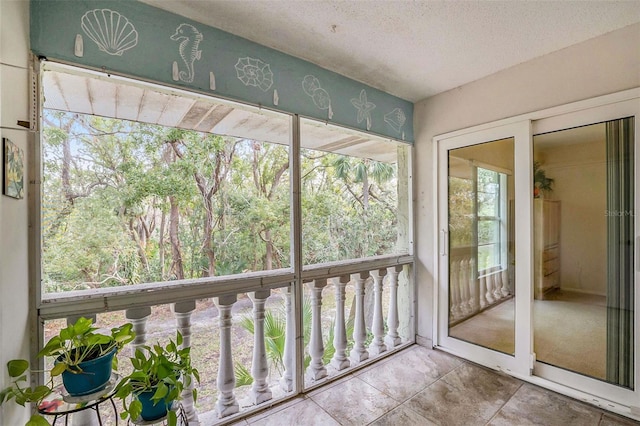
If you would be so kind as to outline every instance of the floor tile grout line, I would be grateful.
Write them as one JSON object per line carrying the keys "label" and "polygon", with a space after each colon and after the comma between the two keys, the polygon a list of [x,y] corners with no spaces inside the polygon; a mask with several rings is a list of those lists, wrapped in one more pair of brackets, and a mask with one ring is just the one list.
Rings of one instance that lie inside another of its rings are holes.
{"label": "floor tile grout line", "polygon": [[[281,412],[302,402],[307,399],[306,395],[300,393],[300,395],[285,401],[273,401],[270,407],[264,409],[255,413],[242,419],[248,424],[254,423],[272,415]],[[254,420],[250,422],[251,418]]]}
{"label": "floor tile grout line", "polygon": [[422,414],[418,412],[414,409],[408,405],[405,405],[406,408],[412,412],[432,423],[434,423],[432,420]]}
{"label": "floor tile grout line", "polygon": [[[392,397],[385,392],[381,390],[364,380],[357,376],[353,376],[348,380],[343,382],[342,384],[346,383],[353,380],[358,380],[365,385],[370,387],[376,391],[379,392],[388,398],[393,403],[392,407],[383,413],[378,417],[372,421],[372,422],[385,415],[397,408],[400,404]],[[327,410],[322,407],[319,403],[314,400],[314,403],[322,408],[326,412],[331,415]],[[344,424],[338,420],[333,416],[330,416],[340,423],[342,425]],[[313,400],[314,396],[309,398]],[[371,422],[367,423],[368,424]]]}
{"label": "floor tile grout line", "polygon": [[309,400],[319,408],[326,414],[335,421],[339,424],[342,425],[342,423],[337,418],[332,415],[319,404],[311,397],[309,397]]}
{"label": "floor tile grout line", "polygon": [[450,370],[436,378],[429,383],[423,386],[417,391],[413,393],[409,397],[402,399],[404,400],[399,401],[391,395],[382,389],[380,389],[360,376],[354,376],[360,378],[364,382],[393,399],[394,401],[398,402],[398,406],[402,405],[422,392],[434,384],[438,381],[443,377],[448,374],[460,367],[462,363],[456,366]]}
{"label": "floor tile grout line", "polygon": [[498,409],[494,414],[485,424],[485,425],[489,425],[490,423],[501,411],[511,400],[515,395],[524,385],[521,381],[519,385],[515,390]]}

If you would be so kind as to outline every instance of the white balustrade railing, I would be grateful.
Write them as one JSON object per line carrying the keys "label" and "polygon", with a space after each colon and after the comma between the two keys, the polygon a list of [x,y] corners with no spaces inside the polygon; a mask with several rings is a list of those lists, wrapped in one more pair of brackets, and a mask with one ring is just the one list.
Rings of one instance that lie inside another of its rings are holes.
{"label": "white balustrade railing", "polygon": [[232,348],[231,345],[231,331],[232,319],[231,310],[234,304],[237,300],[237,295],[214,298],[214,301],[219,310],[220,346],[220,351],[219,355],[220,359],[217,381],[218,393],[218,398],[216,404],[216,411],[219,417],[225,417],[239,412],[239,405],[234,394],[235,383],[235,379]]}
{"label": "white balustrade railing", "polygon": [[[183,337],[181,348],[191,347],[191,317],[196,308],[196,304],[194,300],[172,304],[172,310],[176,318],[177,325],[177,329]],[[191,379],[188,385],[185,386],[182,393],[182,406],[184,407],[187,419],[191,425],[199,425],[197,413],[194,404],[193,396],[194,382],[193,378]]]}
{"label": "white balustrade railing", "polygon": [[307,374],[310,379],[314,381],[323,378],[327,375],[327,370],[324,365],[322,357],[325,349],[323,342],[321,317],[322,297],[322,290],[327,284],[327,279],[318,279],[310,282],[312,311],[311,324],[311,330],[309,346],[309,353],[311,357],[311,361],[307,370]]}
{"label": "white balustrade railing", "polygon": [[452,253],[449,265],[449,284],[450,306],[449,316],[451,324],[456,324],[511,297],[512,293],[507,270],[498,267],[483,271],[477,272],[475,258],[469,253],[458,254]]}
{"label": "white balustrade railing", "polygon": [[287,392],[292,392],[294,389],[295,363],[295,342],[296,338],[295,333],[295,316],[293,305],[293,292],[291,287],[284,288],[285,306],[285,318],[286,324],[284,350],[283,356],[284,370],[283,376],[280,380],[281,389]]}
{"label": "white balustrade railing", "polygon": [[[175,329],[183,336],[182,347],[191,347],[194,361],[192,320],[197,313],[200,327],[203,321],[220,330],[217,353],[218,367],[215,383],[217,394],[211,397],[211,405],[203,414],[192,398],[192,388],[204,386],[192,380],[184,390],[181,403],[190,425],[224,422],[271,404],[275,395],[291,396],[364,365],[393,350],[413,342],[413,336],[400,333],[401,313],[411,312],[412,306],[398,306],[399,291],[410,291],[410,273],[402,283],[399,276],[414,260],[409,256],[315,266],[303,271],[304,286],[298,287],[288,274],[285,280],[272,279],[251,291],[238,291],[235,295],[225,287],[225,293],[216,295],[214,290],[210,299],[217,310],[217,319],[197,309],[195,299],[180,298],[172,302],[143,304],[144,293],[128,298],[118,294],[103,300],[103,307],[113,303],[114,309],[94,310],[98,313],[113,310],[124,310],[126,320],[132,323],[137,336],[131,344],[132,349],[149,344],[150,336],[158,334],[158,323],[152,319],[155,305],[169,304],[175,320]],[[253,342],[242,340],[241,347],[251,347],[251,385],[242,391],[236,387],[236,357],[241,356],[247,363],[246,350],[240,351],[234,332],[239,323],[248,320],[252,324]],[[281,339],[281,364],[273,365],[269,353],[275,343],[265,336],[266,316],[269,310],[271,322],[274,315],[279,315],[285,324],[282,336],[268,337]],[[505,290],[502,280],[485,279],[486,293],[495,298]],[[311,314],[309,319],[297,317],[305,310],[296,313],[297,299],[302,307],[305,287],[308,295]],[[80,316],[94,316],[85,307],[77,314],[67,315],[69,322]],[[469,289],[458,298],[460,311],[470,309],[461,307],[469,293]],[[304,327],[295,326],[297,319],[301,325],[309,321],[309,336],[303,336]],[[306,355],[310,359],[304,371],[300,371]],[[308,340],[308,344],[302,349],[295,343]],[[170,336],[175,331],[162,330],[161,334]],[[131,307],[116,309],[128,302]],[[210,311],[216,316],[214,307],[209,306]],[[202,395],[204,389],[198,389],[198,394]],[[251,311],[246,305],[251,301]]]}
{"label": "white balustrade railing", "polygon": [[336,312],[334,330],[334,338],[333,342],[335,351],[331,363],[334,368],[339,371],[350,367],[351,364],[347,356],[347,346],[348,342],[347,338],[345,314],[346,286],[350,280],[350,276],[345,275],[339,277],[335,285]]}
{"label": "white balustrade railing", "polygon": [[369,353],[365,347],[366,333],[364,306],[365,292],[365,281],[369,275],[369,271],[355,274],[355,316],[353,336],[354,344],[350,354],[352,361],[356,363],[362,362],[369,357]]}
{"label": "white balustrade railing", "polygon": [[379,355],[387,350],[386,344],[384,342],[384,327],[382,305],[382,291],[383,279],[387,273],[387,269],[379,269],[372,275],[374,282],[374,312],[372,322],[372,332],[374,337],[369,346],[369,353],[373,355]]}

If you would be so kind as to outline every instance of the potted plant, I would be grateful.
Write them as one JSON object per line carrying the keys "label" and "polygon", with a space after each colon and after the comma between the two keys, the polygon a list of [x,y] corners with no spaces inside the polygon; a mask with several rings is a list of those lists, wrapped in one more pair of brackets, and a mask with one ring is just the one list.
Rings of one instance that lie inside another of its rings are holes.
{"label": "potted plant", "polygon": [[[54,379],[60,375],[67,392],[72,396],[80,396],[92,394],[105,388],[109,381],[113,369],[117,367],[117,359],[115,355],[125,344],[133,340],[135,336],[130,323],[112,329],[110,335],[98,333],[97,328],[92,326],[93,320],[82,317],[75,322],[60,330],[58,334],[50,339],[39,353],[37,357],[53,357],[53,365],[49,371],[49,380],[46,384],[34,387],[24,386],[28,380],[25,373],[29,367],[29,361],[22,359],[14,359],[7,363],[8,374],[12,379],[11,384],[0,392],[0,405],[6,401],[13,399],[18,404],[23,406],[27,403],[34,403],[38,405],[54,390]],[[40,415],[34,414],[28,424],[49,424]]]}
{"label": "potted plant", "polygon": [[[184,389],[189,387],[193,376],[199,383],[199,373],[191,364],[190,347],[180,348],[184,339],[178,331],[175,341],[170,339],[168,344],[164,347],[158,344],[152,347],[144,346],[137,348],[134,357],[130,358],[133,369],[132,373],[122,378],[116,387],[116,396],[122,400],[124,412],[120,414],[123,420],[128,418],[134,421],[140,418],[145,421],[157,420],[167,416],[168,424],[172,426],[177,425],[177,413],[171,409],[175,401],[179,400]],[[193,388],[192,393],[194,402],[197,398],[197,391]]]}
{"label": "potted plant", "polygon": [[548,193],[553,190],[552,186],[555,180],[546,176],[546,172],[541,168],[539,162],[535,161],[533,164],[534,184],[534,189],[533,187],[534,194],[534,198],[540,198],[540,192],[544,193]]}

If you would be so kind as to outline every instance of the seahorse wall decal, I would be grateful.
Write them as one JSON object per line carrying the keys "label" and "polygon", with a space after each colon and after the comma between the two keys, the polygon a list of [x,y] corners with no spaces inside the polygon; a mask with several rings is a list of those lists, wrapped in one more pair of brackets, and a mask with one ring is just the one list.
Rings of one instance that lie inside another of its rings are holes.
{"label": "seahorse wall decal", "polygon": [[[184,23],[177,27],[176,31],[170,38],[171,40],[180,42],[179,47],[179,53],[188,71],[180,70],[176,79],[176,75],[173,76],[175,80],[179,79],[181,81],[189,83],[193,82],[194,78],[194,61],[201,59],[202,50],[199,50],[199,44],[203,39],[203,35],[194,26]],[[174,61],[174,67],[175,69],[177,64]]]}

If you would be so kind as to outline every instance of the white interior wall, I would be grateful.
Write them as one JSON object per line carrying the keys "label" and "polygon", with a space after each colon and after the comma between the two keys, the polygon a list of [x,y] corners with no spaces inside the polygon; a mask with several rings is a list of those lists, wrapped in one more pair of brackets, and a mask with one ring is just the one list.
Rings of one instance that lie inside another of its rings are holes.
{"label": "white interior wall", "polygon": [[[606,200],[607,195],[606,180],[606,146],[604,125],[600,124],[602,132],[600,141],[550,147],[543,149],[541,153],[545,159],[541,164],[548,177],[554,179],[553,191],[548,198],[561,201],[560,240],[560,289],[606,296],[607,271],[606,252],[607,243]],[[537,158],[538,150],[533,149]]]}
{"label": "white interior wall", "polygon": [[524,63],[417,103],[414,112],[415,130],[416,136],[414,186],[416,190],[416,260],[418,323],[417,327],[418,341],[427,344],[431,344],[434,314],[433,309],[434,267],[434,234],[436,215],[436,206],[433,201],[434,179],[433,136],[509,117],[640,86],[640,23],[624,28]]}
{"label": "white interior wall", "polygon": [[[8,360],[16,358],[28,358],[30,333],[28,315],[29,308],[28,289],[28,227],[27,198],[16,200],[0,194],[0,389],[9,384],[5,366]],[[28,168],[27,149],[28,133],[26,129],[17,126],[17,120],[29,121],[28,98],[28,69],[29,17],[28,12],[29,2],[21,0],[0,0],[0,135],[10,140],[25,151],[25,163]],[[25,409],[12,403],[3,405],[0,412],[0,425],[23,425],[28,417]],[[0,171],[4,172],[1,164]]]}

